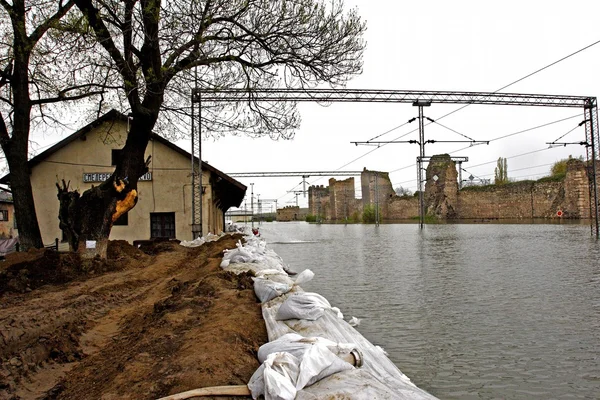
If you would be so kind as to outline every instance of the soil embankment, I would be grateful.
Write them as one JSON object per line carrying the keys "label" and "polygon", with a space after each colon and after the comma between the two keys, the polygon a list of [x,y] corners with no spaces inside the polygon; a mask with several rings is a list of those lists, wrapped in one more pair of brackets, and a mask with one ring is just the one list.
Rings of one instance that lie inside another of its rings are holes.
{"label": "soil embankment", "polygon": [[10,254],[0,267],[0,399],[151,399],[200,387],[245,384],[259,365],[256,356],[259,346],[268,340],[260,306],[252,289],[251,276],[223,272],[219,266],[224,248],[234,248],[239,236],[226,236],[218,241],[196,248],[186,248],[170,242],[158,243],[141,250],[121,241],[110,242],[107,260],[82,263],[76,255],[38,251]]}

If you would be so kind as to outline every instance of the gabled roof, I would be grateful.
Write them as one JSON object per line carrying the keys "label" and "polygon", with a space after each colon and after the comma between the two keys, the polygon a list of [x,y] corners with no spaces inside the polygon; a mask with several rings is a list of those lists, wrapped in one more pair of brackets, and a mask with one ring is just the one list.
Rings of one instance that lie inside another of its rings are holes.
{"label": "gabled roof", "polygon": [[[221,207],[225,210],[232,206],[239,207],[244,197],[247,187],[218,169],[203,161],[201,169],[209,171],[218,177],[213,184],[221,197]],[[113,109],[88,124],[46,150],[32,158],[27,162],[30,170],[51,155],[70,144],[72,142],[79,139],[93,129],[108,121],[127,121],[127,116],[121,113]],[[166,146],[176,152],[186,157],[191,159],[191,154],[168,140],[152,132],[150,140],[154,140]],[[0,184],[10,184],[10,173],[0,178]],[[198,162],[198,158],[194,156],[196,164]]]}
{"label": "gabled roof", "polygon": [[12,193],[9,192],[0,188],[0,203],[13,203],[13,200]]}

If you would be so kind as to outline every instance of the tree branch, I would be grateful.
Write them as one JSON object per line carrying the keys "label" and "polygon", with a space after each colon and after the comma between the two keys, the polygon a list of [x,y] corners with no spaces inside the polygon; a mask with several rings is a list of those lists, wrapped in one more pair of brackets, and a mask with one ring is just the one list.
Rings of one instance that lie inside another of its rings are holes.
{"label": "tree branch", "polygon": [[31,40],[31,43],[37,43],[47,31],[51,28],[63,17],[68,13],[75,3],[73,0],[69,0],[66,4],[62,5],[59,4],[58,9],[55,14],[46,20],[42,23],[33,31],[29,37],[29,40]]}
{"label": "tree branch", "polygon": [[0,141],[2,144],[3,149],[4,145],[9,142],[10,138],[6,124],[4,120],[4,116],[0,111]]}
{"label": "tree branch", "polygon": [[65,101],[70,101],[82,99],[88,97],[105,93],[105,91],[92,91],[94,92],[83,93],[78,95],[70,96],[58,95],[57,97],[32,100],[31,103],[33,105],[37,105],[55,103]]}
{"label": "tree branch", "polygon": [[139,90],[137,88],[135,72],[129,69],[129,65],[125,60],[115,44],[106,26],[102,20],[98,9],[93,5],[91,0],[74,0],[76,5],[79,9],[86,17],[90,25],[94,31],[97,37],[97,41],[109,54],[111,58],[115,63],[120,73],[123,77],[125,92],[129,100],[132,108],[140,104]]}

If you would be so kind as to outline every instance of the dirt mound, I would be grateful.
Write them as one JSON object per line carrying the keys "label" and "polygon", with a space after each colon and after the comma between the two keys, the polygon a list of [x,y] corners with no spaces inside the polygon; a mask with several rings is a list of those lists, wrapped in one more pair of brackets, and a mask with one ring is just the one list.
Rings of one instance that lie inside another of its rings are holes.
{"label": "dirt mound", "polygon": [[[110,242],[109,255],[116,264],[121,264],[118,271],[80,275],[77,279],[59,285],[49,284],[27,293],[5,293],[1,299],[0,322],[0,398],[15,399],[80,399],[84,398],[123,399],[151,399],[200,387],[236,384],[245,384],[258,366],[256,351],[268,339],[259,304],[253,292],[249,274],[236,275],[222,271],[219,266],[224,249],[234,247],[239,238],[228,236],[192,250],[173,243],[151,257],[134,247],[122,242]],[[31,261],[28,270],[33,270],[32,264],[46,265],[48,258],[60,267],[55,255],[44,254]]]}
{"label": "dirt mound", "polygon": [[90,259],[82,259],[78,254],[70,252],[58,252],[47,249],[38,249],[20,253],[12,253],[7,256],[4,267],[0,274],[0,296],[7,292],[24,293],[48,284],[56,285],[63,284],[78,279],[85,279],[91,276],[130,267],[134,264],[139,264],[144,258],[145,254],[124,241],[111,241],[108,246],[107,259],[94,258]]}

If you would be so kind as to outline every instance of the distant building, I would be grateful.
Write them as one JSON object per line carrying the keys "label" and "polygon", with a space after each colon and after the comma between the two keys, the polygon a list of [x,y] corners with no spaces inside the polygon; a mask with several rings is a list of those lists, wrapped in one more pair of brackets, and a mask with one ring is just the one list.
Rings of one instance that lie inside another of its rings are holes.
{"label": "distant building", "polygon": [[14,207],[13,203],[12,194],[6,191],[0,190],[0,239],[12,238],[17,236],[17,228],[16,221],[14,217]]}
{"label": "distant building", "polygon": [[[111,176],[119,154],[125,143],[128,129],[128,118],[117,111],[112,110],[40,154],[29,161],[35,205],[43,241],[47,244],[54,242],[55,238],[64,239],[59,227],[58,212],[59,207],[56,184],[58,180],[70,181],[70,188],[76,189],[81,193],[93,185],[97,185]],[[146,150],[145,158],[151,156],[149,172],[138,181],[138,203],[134,208],[115,222],[110,235],[111,240],[120,239],[129,241],[159,237],[176,238],[182,240],[192,240],[192,209],[191,154],[160,136],[153,134]],[[203,162],[203,199],[202,203],[203,225],[203,234],[222,232],[225,224],[224,214],[231,207],[238,207],[244,198],[246,186],[208,164]],[[0,178],[0,184],[10,184],[10,174]]]}

